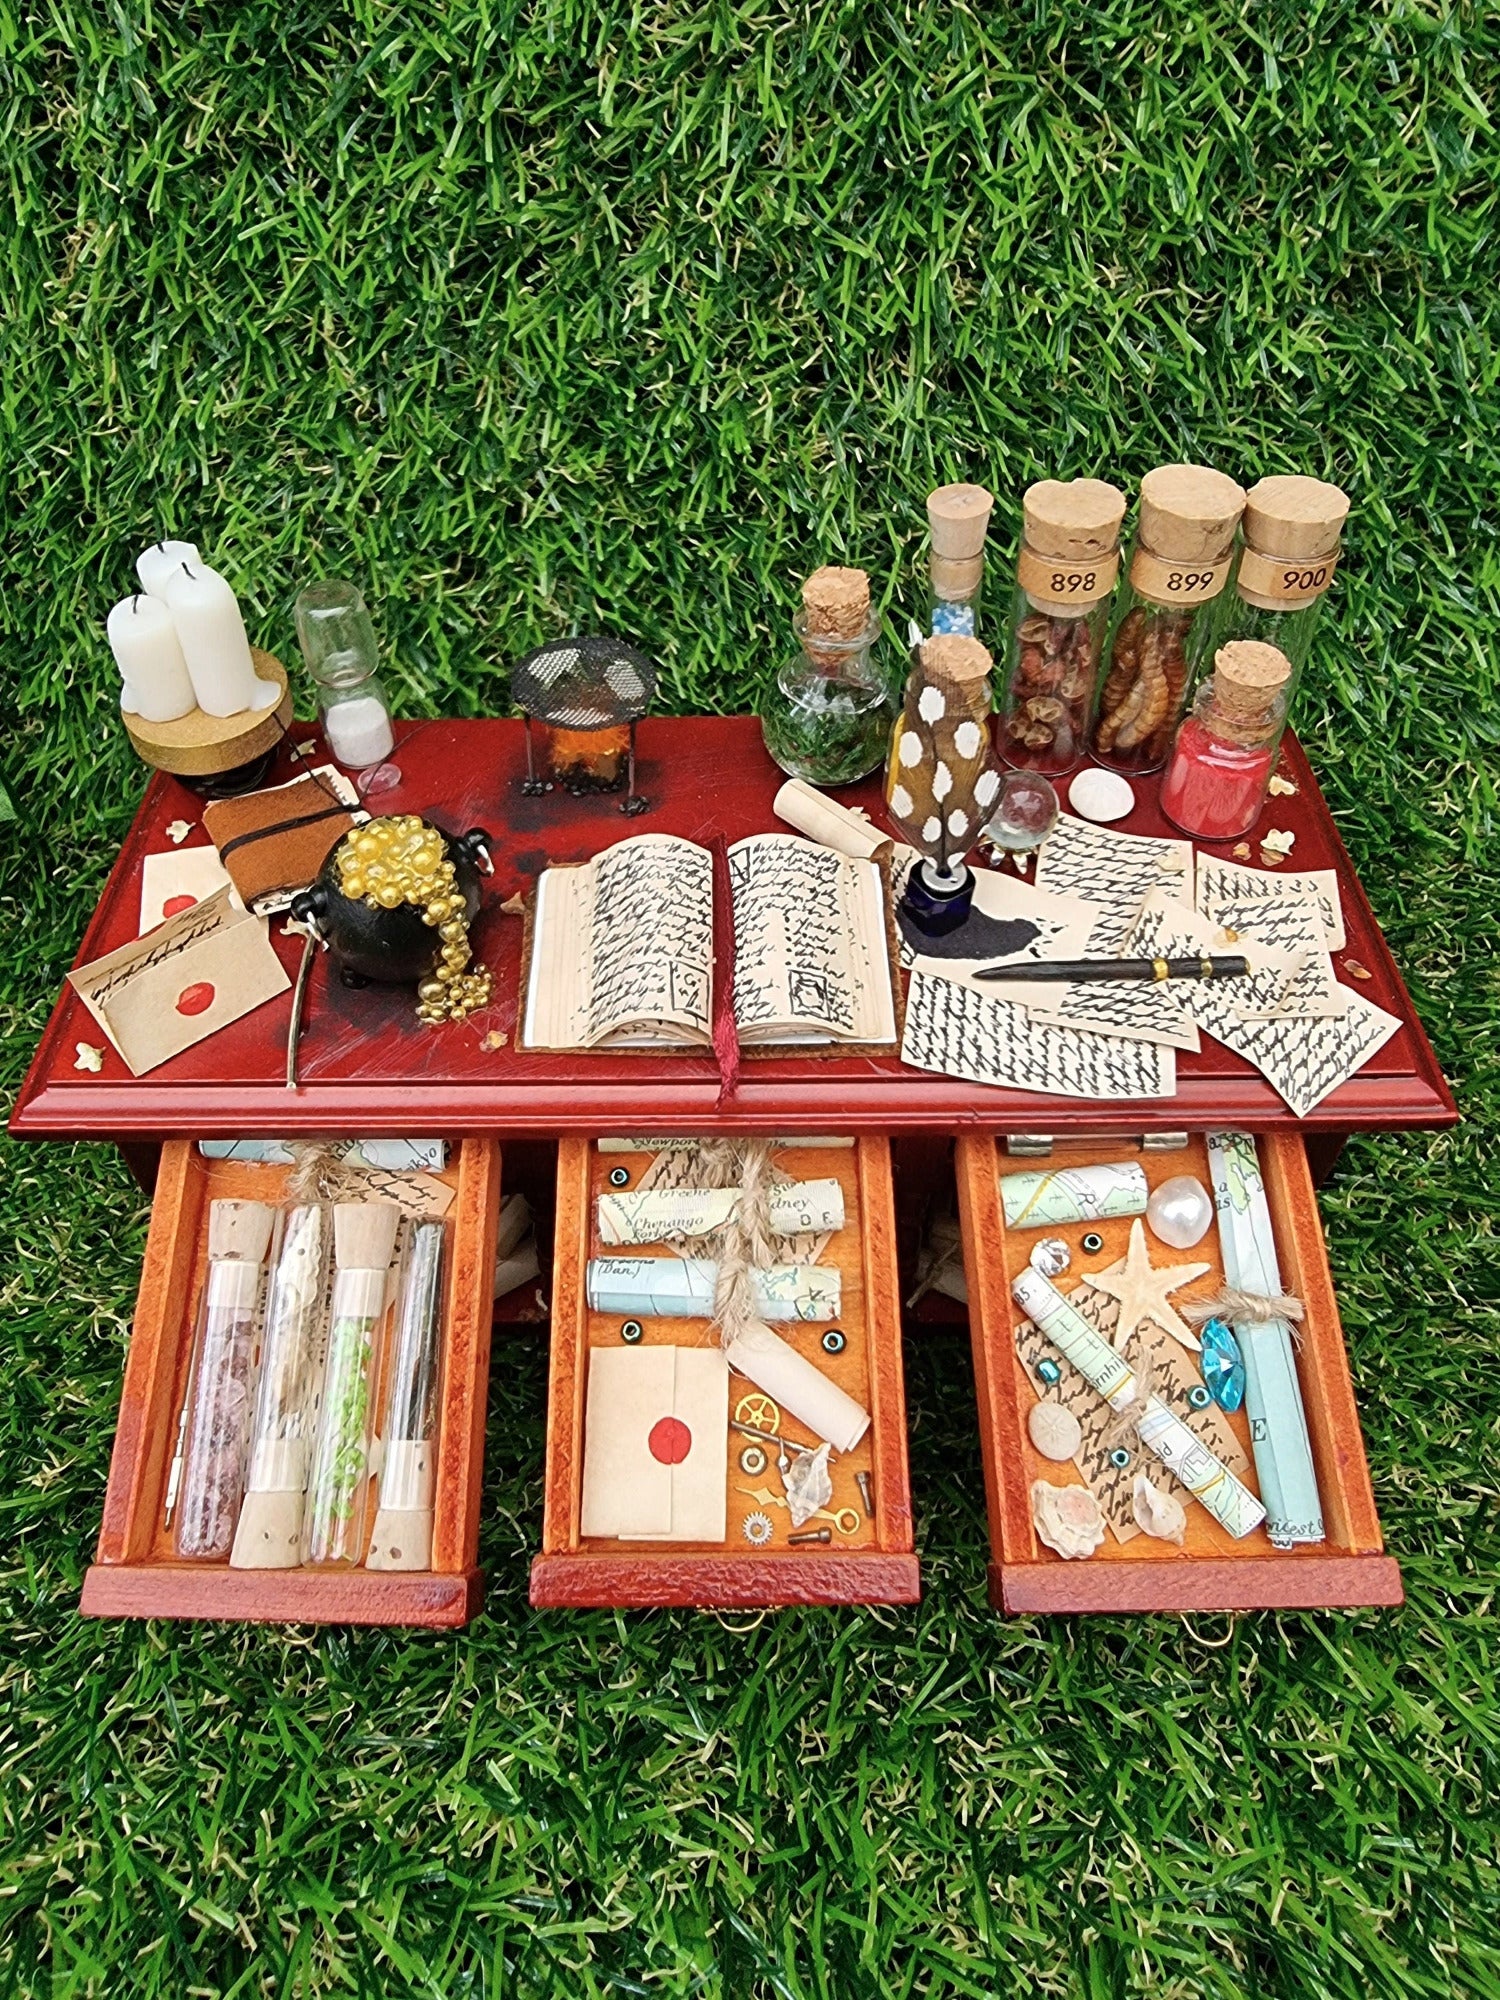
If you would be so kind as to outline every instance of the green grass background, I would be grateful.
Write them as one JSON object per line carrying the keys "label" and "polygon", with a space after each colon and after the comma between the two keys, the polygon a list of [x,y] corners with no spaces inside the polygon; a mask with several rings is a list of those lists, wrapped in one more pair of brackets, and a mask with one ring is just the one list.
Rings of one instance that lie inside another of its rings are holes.
{"label": "green grass background", "polygon": [[8,1149],[0,1373],[0,1990],[33,1995],[962,1995],[1497,1995],[1497,1575],[1496,934],[1497,16],[1442,0],[1114,0],[793,7],[782,1],[202,5],[0,0],[3,772],[21,815],[0,837],[5,1076],[16,1085],[142,785],[119,729],[102,621],[148,537],[192,533],[244,593],[253,633],[290,658],[289,598],[317,570],[366,579],[406,712],[489,713],[505,702],[505,661],[575,621],[633,634],[662,661],[670,707],[739,708],[783,649],[796,580],[824,558],[865,563],[892,611],[915,602],[924,491],[941,478],[979,476],[999,494],[994,546],[1009,550],[1029,479],[1102,473],[1130,488],[1162,458],[1336,477],[1354,496],[1346,559],[1301,703],[1302,734],[1468,1117],[1456,1134],[1359,1140],[1322,1199],[1381,1513],[1409,1593],[1396,1614],[1001,1623],[984,1606],[985,1531],[966,1346],[941,1336],[909,1349],[914,1491],[927,1592],[921,1610],[757,1617],[530,1615],[524,1577],[539,1532],[544,1376],[539,1342],[497,1349],[484,1500],[485,1614],[456,1637],[82,1623],[74,1604],[99,1517],[146,1212],[108,1148]]}

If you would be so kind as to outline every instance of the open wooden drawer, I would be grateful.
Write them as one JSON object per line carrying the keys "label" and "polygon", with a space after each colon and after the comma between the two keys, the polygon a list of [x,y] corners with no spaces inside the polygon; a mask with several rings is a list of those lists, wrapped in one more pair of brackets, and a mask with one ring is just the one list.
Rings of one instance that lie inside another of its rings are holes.
{"label": "open wooden drawer", "polygon": [[[821,1261],[839,1267],[842,1293],[838,1324],[846,1342],[836,1354],[823,1347],[831,1321],[780,1323],[774,1331],[871,1413],[870,1428],[832,1464],[833,1497],[807,1527],[829,1535],[827,1544],[791,1546],[774,1446],[760,1451],[741,1431],[728,1433],[726,1535],[722,1543],[609,1538],[582,1534],[586,1413],[590,1359],[599,1352],[662,1347],[708,1351],[711,1343],[704,1320],[592,1311],[585,1286],[588,1261],[602,1253],[595,1204],[618,1174],[634,1187],[652,1156],[601,1152],[595,1141],[565,1137],[559,1155],[543,1546],[531,1572],[531,1602],[552,1607],[700,1606],[721,1607],[916,1601],[920,1592],[910,1510],[890,1154],[885,1138],[866,1138],[846,1147],[799,1147],[772,1156],[795,1179],[838,1178],[847,1222],[832,1238]],[[731,1370],[727,1411],[761,1420],[767,1405],[749,1381]],[[675,1257],[661,1244],[632,1248],[628,1255]],[[765,1463],[748,1473],[739,1462],[747,1444]],[[807,1427],[786,1422],[786,1436],[814,1443]],[[857,1475],[864,1475],[873,1507],[868,1507]],[[819,1529],[825,1514],[837,1524]]]}
{"label": "open wooden drawer", "polygon": [[468,1138],[454,1145],[440,1177],[454,1188],[445,1270],[438,1444],[431,1569],[417,1573],[356,1568],[234,1569],[226,1562],[185,1561],[175,1556],[166,1500],[207,1255],[209,1201],[219,1198],[279,1201],[287,1173],[280,1167],[204,1158],[191,1141],[173,1140],[163,1148],[96,1558],[86,1574],[80,1607],[84,1614],[453,1626],[465,1623],[478,1607],[482,1582],[476,1555],[489,1362],[500,1160],[495,1140]]}
{"label": "open wooden drawer", "polygon": [[[1322,1543],[1273,1548],[1262,1526],[1236,1541],[1197,1503],[1184,1495],[1188,1533],[1183,1547],[1139,1533],[1122,1542],[1111,1532],[1090,1557],[1065,1559],[1041,1542],[1032,1521],[1032,1482],[1083,1483],[1076,1464],[1045,1459],[1031,1443],[1026,1420],[1039,1394],[1018,1353],[1017,1330],[1027,1318],[1010,1293],[1039,1236],[1061,1238],[1069,1246],[1072,1267],[1057,1283],[1064,1292],[1088,1269],[1102,1269],[1125,1255],[1131,1227],[1127,1218],[1027,1229],[1006,1228],[1000,1178],[1038,1163],[1008,1158],[991,1136],[960,1137],[956,1163],[991,1542],[989,1592],[992,1604],[1010,1613],[1324,1608],[1397,1604],[1403,1601],[1399,1570],[1382,1543],[1311,1175],[1302,1141],[1296,1134],[1268,1134],[1257,1140],[1284,1288],[1305,1304],[1296,1360],[1326,1530]],[[1176,1304],[1215,1291],[1224,1278],[1215,1223],[1201,1243],[1187,1251],[1168,1250],[1147,1231],[1153,1265],[1209,1262],[1212,1271],[1176,1295]],[[1138,1155],[1151,1187],[1185,1173],[1210,1186],[1205,1141],[1193,1135],[1184,1150]],[[1096,1146],[1075,1145],[1050,1165],[1083,1166],[1121,1158],[1119,1140],[1101,1139]],[[1165,1489],[1173,1482],[1133,1434],[1113,1444]],[[1233,1414],[1203,1413],[1234,1433],[1255,1486],[1248,1419],[1243,1408]],[[1088,1255],[1080,1245],[1089,1230],[1103,1237],[1102,1248]]]}

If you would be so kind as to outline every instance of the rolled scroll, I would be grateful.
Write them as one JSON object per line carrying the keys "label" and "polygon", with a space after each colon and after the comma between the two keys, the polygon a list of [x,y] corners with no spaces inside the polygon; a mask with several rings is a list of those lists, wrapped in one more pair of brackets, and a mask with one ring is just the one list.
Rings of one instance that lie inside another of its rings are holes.
{"label": "rolled scroll", "polygon": [[[647,1258],[601,1258],[588,1261],[586,1276],[587,1305],[594,1311],[644,1317],[707,1318],[713,1314],[718,1265],[710,1259]],[[837,1266],[780,1266],[751,1271],[756,1311],[767,1321],[811,1321],[837,1319],[841,1309],[841,1275]]]}
{"label": "rolled scroll", "polygon": [[840,1452],[852,1451],[870,1425],[871,1415],[816,1367],[765,1325],[753,1325],[725,1350],[729,1365],[757,1386],[786,1412]]}
{"label": "rolled scroll", "polygon": [[892,837],[872,825],[863,812],[843,806],[800,779],[790,779],[777,791],[772,810],[800,833],[819,844],[855,859],[882,858],[894,849]]}
{"label": "rolled scroll", "polygon": [[[726,1225],[738,1209],[742,1196],[741,1188],[701,1189],[668,1187],[599,1195],[597,1207],[600,1238],[606,1245],[657,1243],[673,1235],[701,1236]],[[772,1189],[769,1198],[769,1225],[774,1235],[785,1236],[806,1232],[818,1234],[843,1228],[846,1217],[842,1187],[835,1178],[789,1184]]]}
{"label": "rolled scroll", "polygon": [[1149,1193],[1145,1172],[1137,1161],[1014,1173],[1001,1176],[1000,1189],[1005,1222],[1008,1228],[1027,1228],[1136,1216],[1146,1213]]}
{"label": "rolled scroll", "polygon": [[1266,1508],[1179,1418],[1156,1396],[1141,1400],[1139,1382],[1126,1360],[1044,1276],[1028,1266],[1013,1280],[1012,1295],[1030,1319],[1116,1412],[1137,1411],[1137,1427],[1142,1443],[1154,1453],[1234,1539],[1243,1538],[1265,1519]]}
{"label": "rolled scroll", "polygon": [[[1245,1367],[1245,1405],[1259,1484],[1266,1504],[1268,1537],[1279,1547],[1324,1541],[1325,1529],[1304,1406],[1298,1381],[1292,1331],[1283,1317],[1233,1320]],[[1281,1277],[1266,1195],[1254,1138],[1240,1131],[1207,1134],[1207,1146],[1226,1284],[1234,1289],[1264,1296],[1281,1294]]]}

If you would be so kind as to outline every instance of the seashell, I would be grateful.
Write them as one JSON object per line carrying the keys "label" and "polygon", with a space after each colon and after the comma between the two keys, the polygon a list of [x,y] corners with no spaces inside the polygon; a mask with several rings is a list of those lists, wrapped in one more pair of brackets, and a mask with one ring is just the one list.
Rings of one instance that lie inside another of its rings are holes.
{"label": "seashell", "polygon": [[1069,804],[1074,813],[1097,824],[1111,822],[1127,816],[1136,806],[1136,797],[1132,787],[1124,778],[1113,772],[1099,768],[1085,768],[1075,777],[1069,791]]}
{"label": "seashell", "polygon": [[1132,1513],[1137,1524],[1147,1535],[1182,1546],[1186,1536],[1186,1512],[1175,1496],[1157,1487],[1145,1473],[1137,1473],[1132,1490]]}
{"label": "seashell", "polygon": [[1075,1413],[1063,1404],[1052,1400],[1042,1400],[1034,1404],[1028,1413],[1027,1426],[1031,1444],[1041,1456],[1055,1462],[1065,1462],[1073,1458],[1082,1443],[1082,1427]]}
{"label": "seashell", "polygon": [[1106,1521],[1091,1487],[1083,1485],[1055,1486],[1040,1480],[1031,1485],[1032,1518],[1039,1540],[1067,1560],[1091,1556],[1106,1536]]}

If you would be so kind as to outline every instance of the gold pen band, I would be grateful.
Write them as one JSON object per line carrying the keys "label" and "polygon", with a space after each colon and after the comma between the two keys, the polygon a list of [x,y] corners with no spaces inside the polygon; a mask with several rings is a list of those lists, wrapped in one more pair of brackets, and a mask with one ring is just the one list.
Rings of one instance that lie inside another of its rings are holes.
{"label": "gold pen band", "polygon": [[1156,981],[1167,981],[1170,976],[1170,968],[1167,960],[1162,957],[1157,957],[1152,960],[1153,968],[1153,976]]}

